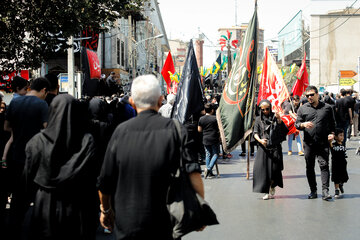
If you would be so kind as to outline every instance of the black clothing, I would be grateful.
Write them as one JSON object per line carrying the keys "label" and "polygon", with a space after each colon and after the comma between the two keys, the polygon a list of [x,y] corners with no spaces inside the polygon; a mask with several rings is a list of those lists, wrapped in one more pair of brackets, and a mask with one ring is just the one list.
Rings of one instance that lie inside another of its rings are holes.
{"label": "black clothing", "polygon": [[304,143],[304,148],[306,164],[306,174],[309,185],[311,192],[315,192],[317,191],[317,187],[315,171],[315,160],[317,156],[317,158],[321,173],[322,189],[323,190],[328,190],[329,186],[329,179],[330,175],[329,168],[329,146],[327,143],[326,145],[316,144],[308,145],[305,141]]}
{"label": "black clothing", "polygon": [[99,80],[94,78],[95,79],[91,79],[85,78],[83,85],[83,95],[86,96],[92,97],[97,95],[98,94],[99,84]]}
{"label": "black clothing", "polygon": [[[298,130],[304,130],[304,141],[309,145],[317,143],[317,144],[321,144],[328,145],[328,135],[333,132],[335,132],[335,120],[333,111],[330,105],[326,104],[321,101],[319,101],[318,105],[315,109],[309,102],[301,106],[298,111],[295,126]],[[314,127],[311,129],[301,129],[300,126],[301,123],[308,122],[306,121],[310,121],[314,123]]]}
{"label": "black clothing", "polygon": [[[13,99],[10,104],[6,114],[6,118],[10,123],[13,133],[13,161],[15,161],[23,164],[25,160],[25,147],[27,142],[37,133],[43,128],[43,124],[47,122],[48,116],[48,106],[46,102],[35,96],[24,96],[17,98]],[[11,165],[11,161],[7,164]]]}
{"label": "black clothing", "polygon": [[215,115],[205,115],[200,118],[198,125],[201,127],[202,127],[203,139],[202,143],[205,145],[210,145],[219,144],[220,134],[219,135],[219,130],[217,122],[216,117]]}
{"label": "black clothing", "polygon": [[99,172],[105,155],[106,149],[112,133],[113,128],[111,126],[108,120],[107,111],[107,103],[103,100],[99,98],[92,98],[89,103],[89,110],[91,119],[90,120],[90,127],[89,131],[92,135],[94,137],[96,149],[96,157],[98,165],[98,174]]}
{"label": "black clothing", "polygon": [[298,109],[299,109],[300,105],[296,106],[291,104],[288,104],[285,109],[284,112],[285,115],[288,115],[290,110],[291,111],[294,113],[297,113]]}
{"label": "black clothing", "polygon": [[336,120],[337,124],[341,124],[343,125],[350,122],[349,108],[351,108],[349,98],[348,100],[345,96],[344,98],[341,98],[336,101]]}
{"label": "black clothing", "polygon": [[324,100],[324,102],[331,105],[335,105],[335,103],[332,98],[328,95],[325,95]]}
{"label": "black clothing", "polygon": [[[299,108],[295,125],[296,128],[304,131],[304,146],[306,165],[306,173],[311,192],[316,192],[317,188],[316,186],[315,165],[315,159],[317,156],[319,165],[321,171],[322,189],[328,191],[329,185],[329,150],[328,135],[333,132],[335,132],[335,119],[332,107],[328,104],[319,101],[318,105],[315,109],[309,102]],[[306,128],[302,129],[300,128],[300,124],[308,121],[314,122],[314,126],[311,130]]]}
{"label": "black clothing", "polygon": [[[5,225],[6,204],[8,200],[9,182],[7,169],[0,166],[0,232],[4,234],[5,226]],[[5,131],[4,130],[5,112],[1,113],[0,114],[0,155],[3,156],[3,151],[5,146],[7,142],[10,137],[10,133]]]}
{"label": "black clothing", "polygon": [[108,85],[108,90],[110,95],[117,93],[118,89],[116,82],[116,81],[111,75],[106,79],[107,87]]}
{"label": "black clothing", "polygon": [[331,170],[332,174],[331,179],[335,184],[344,183],[348,181],[349,177],[347,172],[346,149],[342,144],[337,144],[339,143],[335,142],[334,141],[332,149],[331,147],[332,163]]}
{"label": "black clothing", "polygon": [[360,100],[356,100],[355,102],[354,111],[356,114],[359,114],[360,102]]}
{"label": "black clothing", "polygon": [[25,160],[25,147],[28,141],[43,128],[43,124],[47,122],[48,114],[48,106],[46,102],[35,96],[24,96],[22,97],[14,98],[10,104],[6,116],[6,120],[8,120],[12,128],[13,136],[13,142],[11,146],[11,156],[8,156],[7,166],[8,164],[8,177],[7,182],[11,184],[10,188],[12,195],[11,206],[10,210],[9,231],[12,235],[12,239],[19,239],[22,232],[22,223],[26,212],[29,206],[29,200],[26,195],[24,187],[23,175]]}
{"label": "black clothing", "polygon": [[97,220],[96,188],[95,149],[93,137],[86,133],[86,122],[87,110],[85,106],[70,95],[64,94],[56,97],[50,106],[48,126],[29,141],[26,147],[26,161],[24,171],[27,189],[30,194],[37,188],[34,203],[31,225],[31,239],[95,239],[95,235]]}
{"label": "black clothing", "polygon": [[300,100],[300,104],[303,105],[307,103],[308,103],[308,101],[306,97],[302,97]]}
{"label": "black clothing", "polygon": [[182,128],[182,139],[179,138],[174,122],[170,119],[162,117],[156,112],[152,110],[147,110],[139,113],[137,117],[131,119],[119,125],[113,134],[108,145],[104,161],[98,182],[99,190],[104,194],[112,195],[113,199],[113,205],[115,212],[115,229],[116,239],[172,239],[172,229],[170,225],[170,220],[168,212],[166,208],[166,195],[170,179],[170,173],[175,171],[179,167],[180,145],[182,142],[183,149],[182,156],[185,168],[187,172],[201,172],[200,166],[195,162],[196,157],[192,151],[190,145],[194,143],[189,141],[186,129]]}
{"label": "black clothing", "polygon": [[[273,146],[265,148],[260,142],[258,145],[258,149],[255,160],[253,170],[253,192],[265,193],[269,193],[270,187],[274,187],[278,186],[282,188],[283,186],[282,172],[283,168],[283,159],[282,152],[281,141],[285,140],[287,132],[284,133],[282,129],[288,130],[283,122],[278,125],[276,118],[274,120],[274,113],[270,112],[270,116],[266,116],[260,111],[260,116],[256,117],[254,126],[253,135],[257,134],[261,139],[270,139],[270,131],[273,126],[275,136],[280,139],[279,143]],[[264,100],[262,100],[259,105],[260,106]],[[271,105],[269,101],[270,108],[271,110]],[[270,182],[273,181],[273,184]]]}
{"label": "black clothing", "polygon": [[48,93],[45,99],[45,100],[48,105],[49,107],[52,101],[57,95],[52,93]]}

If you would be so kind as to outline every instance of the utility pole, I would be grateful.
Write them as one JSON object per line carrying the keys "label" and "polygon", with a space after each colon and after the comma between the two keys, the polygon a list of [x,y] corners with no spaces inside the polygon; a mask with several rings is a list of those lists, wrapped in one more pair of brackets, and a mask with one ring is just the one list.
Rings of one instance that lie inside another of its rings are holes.
{"label": "utility pole", "polygon": [[228,75],[229,77],[230,73],[232,65],[232,60],[231,51],[231,47],[229,43],[227,47],[228,49],[228,60],[227,67],[228,71]]}
{"label": "utility pole", "polygon": [[68,94],[69,94],[75,97],[74,74],[74,67],[75,69],[74,60],[74,48],[73,44],[74,42],[74,38],[72,35],[68,40],[68,44],[72,46],[67,50],[68,54],[67,68],[68,72]]}
{"label": "utility pole", "polygon": [[283,38],[281,45],[282,43],[282,67],[286,66],[285,65],[285,52],[284,48],[285,46],[285,42]]}
{"label": "utility pole", "polygon": [[235,0],[235,26],[237,26],[237,8],[238,10],[237,5],[237,0]]}

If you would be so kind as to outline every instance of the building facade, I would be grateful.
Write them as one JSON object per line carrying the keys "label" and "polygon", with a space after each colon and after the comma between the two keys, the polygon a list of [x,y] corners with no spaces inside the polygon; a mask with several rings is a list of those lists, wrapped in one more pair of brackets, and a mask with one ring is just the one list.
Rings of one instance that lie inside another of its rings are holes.
{"label": "building facade", "polygon": [[311,50],[310,65],[311,72],[310,77],[310,84],[320,87],[324,87],[327,91],[336,93],[342,88],[350,88],[359,91],[359,76],[355,76],[354,79],[356,83],[349,86],[339,86],[339,71],[344,70],[350,70],[358,72],[360,52],[360,28],[358,27],[360,24],[360,14],[356,14],[355,9],[348,11],[335,11],[325,15],[311,15],[311,42],[310,46]]}

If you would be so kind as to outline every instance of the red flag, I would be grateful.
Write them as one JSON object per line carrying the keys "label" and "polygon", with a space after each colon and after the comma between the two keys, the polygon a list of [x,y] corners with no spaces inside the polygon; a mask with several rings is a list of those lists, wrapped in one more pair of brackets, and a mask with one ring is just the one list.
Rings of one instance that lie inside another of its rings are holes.
{"label": "red flag", "polygon": [[296,75],[297,77],[297,79],[292,89],[293,94],[298,96],[301,97],[303,93],[309,84],[308,78],[308,74],[306,66],[306,54],[305,52],[301,67],[300,68]]}
{"label": "red flag", "polygon": [[276,63],[273,58],[270,54],[268,48],[266,50],[264,60],[263,69],[261,77],[261,81],[259,89],[258,100],[257,105],[261,100],[266,99],[271,102],[273,111],[282,113],[283,111],[281,105],[285,100],[289,98],[289,93],[283,79],[278,67],[277,67]]}
{"label": "red flag", "polygon": [[175,73],[175,69],[172,57],[170,50],[169,52],[165,62],[162,70],[161,73],[167,85],[167,92],[169,93],[171,85],[171,81],[169,71],[173,74]]}

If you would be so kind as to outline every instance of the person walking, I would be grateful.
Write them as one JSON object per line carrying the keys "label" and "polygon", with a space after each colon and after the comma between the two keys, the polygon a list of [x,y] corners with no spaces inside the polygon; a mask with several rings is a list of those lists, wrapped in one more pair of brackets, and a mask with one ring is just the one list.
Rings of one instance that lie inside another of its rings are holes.
{"label": "person walking", "polygon": [[[295,121],[297,117],[297,112],[300,106],[300,97],[294,94],[292,102],[294,104],[288,104],[284,111],[285,116],[286,115],[290,115]],[[297,130],[297,133],[294,133],[290,135],[288,135],[288,155],[292,155],[292,143],[293,139],[296,139],[298,151],[298,155],[301,156],[305,155],[304,154],[301,141],[300,133]]]}
{"label": "person walking", "polygon": [[[158,112],[163,99],[158,80],[152,75],[145,75],[135,78],[132,84],[130,102],[138,113],[136,117],[124,122],[117,127],[109,142],[104,161],[98,181],[101,214],[100,219],[101,224],[105,229],[114,230],[116,240],[125,239],[139,240],[144,239],[159,239],[163,240],[172,239],[172,229],[169,213],[166,206],[166,197],[171,178],[171,173],[175,173],[180,164],[180,154],[182,159],[184,168],[189,175],[190,181],[194,189],[200,196],[204,197],[204,189],[201,177],[201,167],[196,161],[196,157],[194,153],[185,128],[181,126],[181,136],[179,136],[174,120],[162,117]],[[180,153],[180,144],[182,149]]]}
{"label": "person walking", "polygon": [[[283,188],[282,169],[283,171],[283,160],[281,142],[285,140],[288,130],[282,121],[279,113],[273,113],[272,110],[271,102],[267,100],[261,100],[259,104],[260,111],[260,115],[256,117],[253,132],[255,140],[259,143],[253,169],[253,192],[264,193],[263,200],[267,200],[271,198],[274,198],[276,185]],[[273,142],[275,138],[277,142]]]}
{"label": "person walking", "polygon": [[333,110],[331,106],[319,100],[318,89],[314,86],[308,86],[305,92],[308,102],[300,107],[298,111],[295,126],[298,130],[304,131],[304,145],[306,165],[306,174],[310,189],[309,199],[317,198],[317,186],[315,172],[315,159],[317,158],[321,170],[322,192],[322,199],[327,200],[333,199],[329,193],[329,179],[330,175],[329,168],[329,142],[334,138],[335,124],[335,119]]}
{"label": "person walking", "polygon": [[30,139],[42,129],[47,126],[48,112],[48,105],[44,100],[46,97],[50,84],[48,80],[44,78],[36,78],[31,82],[30,91],[24,96],[13,99],[10,104],[7,110],[5,120],[4,129],[12,133],[13,139],[12,147],[13,149],[11,159],[7,163],[9,172],[12,197],[11,201],[10,210],[9,233],[11,233],[12,237],[11,239],[20,239],[23,219],[30,203],[24,190],[23,173],[26,155],[25,154],[25,146]]}
{"label": "person walking", "polygon": [[346,159],[347,157],[346,152],[346,148],[342,144],[344,137],[344,133],[343,129],[336,129],[335,131],[335,135],[334,137],[335,141],[330,141],[331,153],[332,156],[331,179],[334,183],[335,189],[335,193],[334,197],[339,198],[344,192],[343,184],[348,181],[349,177],[347,171],[347,163]]}
{"label": "person walking", "polygon": [[347,96],[347,90],[343,89],[342,88],[340,92],[341,94],[341,98],[336,101],[336,127],[344,130],[344,136],[343,145],[346,146],[347,137],[348,133],[349,126],[352,125],[352,111],[351,106],[352,102]]}
{"label": "person walking", "polygon": [[215,176],[212,172],[212,170],[217,160],[219,155],[219,151],[220,135],[218,126],[216,118],[213,114],[214,110],[210,103],[206,103],[204,107],[205,109],[205,115],[199,119],[198,128],[198,132],[203,133],[203,137],[202,141],[205,149],[205,155],[206,167],[204,171],[204,177],[205,179],[209,177],[212,178]]}
{"label": "person walking", "polygon": [[51,239],[55,240],[66,239],[73,239],[88,240],[95,239],[98,213],[96,189],[97,170],[98,166],[95,151],[95,143],[91,134],[87,133],[87,105],[67,94],[63,94],[54,98],[50,106],[48,126],[29,141],[26,147],[26,159],[24,173],[27,189],[34,189],[36,193],[34,200],[33,212],[30,225],[30,239]]}

